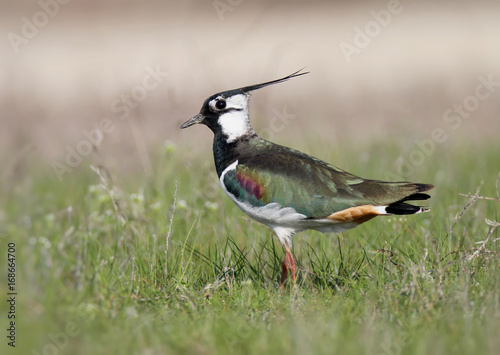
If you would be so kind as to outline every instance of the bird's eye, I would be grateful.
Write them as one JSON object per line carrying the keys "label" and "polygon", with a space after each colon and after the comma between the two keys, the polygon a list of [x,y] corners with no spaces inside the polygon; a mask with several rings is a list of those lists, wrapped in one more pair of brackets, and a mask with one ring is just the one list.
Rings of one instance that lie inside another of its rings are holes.
{"label": "bird's eye", "polygon": [[226,106],[226,102],[222,100],[217,100],[215,104],[215,107],[220,110],[224,109]]}

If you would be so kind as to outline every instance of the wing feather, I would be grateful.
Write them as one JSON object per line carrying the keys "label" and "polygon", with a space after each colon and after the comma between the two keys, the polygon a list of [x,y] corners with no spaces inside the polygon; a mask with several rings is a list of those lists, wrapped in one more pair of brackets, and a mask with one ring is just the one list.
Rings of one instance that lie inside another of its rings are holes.
{"label": "wing feather", "polygon": [[238,164],[235,170],[228,172],[224,178],[224,183],[228,191],[241,201],[245,201],[256,207],[276,202],[285,207],[293,207],[296,211],[305,215],[309,218],[325,218],[333,213],[354,207],[368,205],[387,205],[412,199],[419,200],[430,197],[422,192],[431,189],[433,185],[404,182],[388,182],[363,179],[308,155],[288,148],[273,144],[273,149],[266,149],[238,157]]}

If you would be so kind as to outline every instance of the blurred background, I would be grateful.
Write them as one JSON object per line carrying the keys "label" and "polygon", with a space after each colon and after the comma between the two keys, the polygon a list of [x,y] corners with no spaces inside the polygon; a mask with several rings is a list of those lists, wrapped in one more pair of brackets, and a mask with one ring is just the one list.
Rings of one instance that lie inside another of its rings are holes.
{"label": "blurred background", "polygon": [[[415,140],[432,139],[435,129],[447,139],[436,146],[447,150],[465,141],[497,140],[500,129],[500,3],[496,1],[267,1],[232,0],[208,1],[24,0],[1,2],[0,28],[3,38],[0,44],[0,152],[3,179],[32,162],[41,165],[56,178],[66,178],[71,170],[82,168],[77,158],[70,156],[76,151],[82,160],[98,160],[120,171],[151,172],[152,152],[166,146],[196,155],[210,154],[212,135],[205,126],[181,131],[179,125],[198,112],[204,100],[216,92],[282,77],[304,67],[310,74],[254,93],[251,103],[252,122],[257,132],[272,140],[306,150],[309,141],[322,142],[326,150],[339,149],[339,142],[345,145],[374,140],[395,140],[403,157],[416,149]],[[92,155],[86,151],[93,140]]]}
{"label": "blurred background", "polygon": [[[477,191],[486,196],[500,198],[499,154],[500,112],[500,1],[468,0],[295,1],[247,0],[17,0],[0,0],[0,255],[7,256],[6,242],[17,242],[18,318],[18,353],[143,353],[222,353],[218,344],[243,342],[250,353],[281,348],[303,353],[329,353],[334,349],[388,349],[407,354],[406,345],[432,353],[488,353],[474,348],[476,342],[497,351],[498,315],[497,269],[486,262],[498,259],[498,246],[485,250],[486,240],[498,241],[484,219],[498,220],[498,203],[480,201],[462,217],[467,199],[457,194]],[[254,272],[261,268],[240,263],[248,252],[250,263],[279,271],[279,263],[255,252],[270,245],[271,230],[248,221],[220,189],[212,158],[212,133],[201,125],[180,131],[179,126],[198,112],[205,99],[214,93],[283,77],[302,68],[311,73],[252,93],[250,110],[253,127],[262,137],[309,153],[365,178],[412,181],[436,184],[429,205],[435,212],[418,219],[387,219],[360,227],[345,237],[319,238],[319,232],[303,233],[293,251],[308,276],[319,270],[331,283],[330,269],[347,280],[344,292],[336,285],[323,298],[301,291],[290,297],[275,297],[270,283],[262,293],[251,293],[252,276],[237,276],[243,282],[226,296],[215,267],[218,262],[226,276],[226,246],[240,248],[227,259]],[[71,320],[81,328],[81,335],[56,349],[53,336],[65,331]],[[0,318],[7,330],[7,301],[0,302]],[[327,261],[325,269],[313,267],[317,257]],[[208,301],[207,293],[216,295],[219,285],[222,297]],[[259,333],[242,332],[248,326],[260,328]],[[89,166],[104,165],[97,175]]]}

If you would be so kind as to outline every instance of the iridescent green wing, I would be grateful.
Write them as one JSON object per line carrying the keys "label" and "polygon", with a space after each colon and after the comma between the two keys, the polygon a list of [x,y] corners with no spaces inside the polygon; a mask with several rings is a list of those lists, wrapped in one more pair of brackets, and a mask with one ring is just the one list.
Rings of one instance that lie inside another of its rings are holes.
{"label": "iridescent green wing", "polygon": [[323,218],[333,213],[352,207],[363,205],[386,205],[403,200],[408,196],[420,191],[417,184],[402,182],[391,183],[372,180],[365,180],[305,154],[283,147],[278,146],[271,152],[267,151],[259,154],[239,157],[236,169],[228,171],[223,178],[226,189],[240,201],[244,201],[256,207],[263,206],[274,201],[284,207],[291,207],[310,218]]}

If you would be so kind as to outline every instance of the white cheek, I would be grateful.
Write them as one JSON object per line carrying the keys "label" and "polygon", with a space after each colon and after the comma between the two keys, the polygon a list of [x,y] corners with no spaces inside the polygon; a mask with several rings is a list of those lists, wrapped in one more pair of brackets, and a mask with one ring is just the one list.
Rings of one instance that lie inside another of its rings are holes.
{"label": "white cheek", "polygon": [[231,108],[244,109],[248,106],[249,95],[241,94],[227,98],[227,101],[226,99],[227,108]]}
{"label": "white cheek", "polygon": [[245,134],[251,130],[250,123],[249,124],[248,114],[244,111],[232,111],[224,114],[219,117],[218,122],[221,127],[223,134],[228,137],[227,142],[229,143],[234,141]]}

